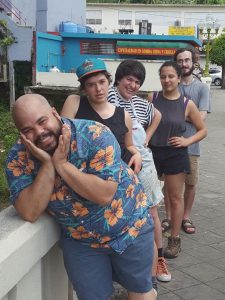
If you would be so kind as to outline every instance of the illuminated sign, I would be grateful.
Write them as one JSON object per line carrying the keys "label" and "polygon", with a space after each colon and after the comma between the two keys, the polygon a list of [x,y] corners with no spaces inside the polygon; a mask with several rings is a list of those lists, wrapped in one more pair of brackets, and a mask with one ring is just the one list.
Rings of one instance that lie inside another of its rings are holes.
{"label": "illuminated sign", "polygon": [[175,48],[148,48],[130,47],[118,47],[116,48],[116,52],[117,54],[134,55],[146,55],[165,56],[173,56],[176,50]]}
{"label": "illuminated sign", "polygon": [[169,26],[168,34],[171,35],[193,36],[195,35],[195,27],[193,26],[187,27],[173,26]]}

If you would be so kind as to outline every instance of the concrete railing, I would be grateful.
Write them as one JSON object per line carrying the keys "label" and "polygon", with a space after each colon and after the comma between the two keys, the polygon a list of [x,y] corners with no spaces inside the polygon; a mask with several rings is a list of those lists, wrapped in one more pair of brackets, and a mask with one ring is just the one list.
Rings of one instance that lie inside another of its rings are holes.
{"label": "concrete railing", "polygon": [[4,210],[0,214],[0,300],[25,300],[29,299],[36,300],[70,300],[75,299],[64,268],[61,250],[58,245],[59,233],[59,228],[51,217],[46,215],[41,216],[38,221],[32,224],[24,221],[18,216],[14,208],[11,206]]}

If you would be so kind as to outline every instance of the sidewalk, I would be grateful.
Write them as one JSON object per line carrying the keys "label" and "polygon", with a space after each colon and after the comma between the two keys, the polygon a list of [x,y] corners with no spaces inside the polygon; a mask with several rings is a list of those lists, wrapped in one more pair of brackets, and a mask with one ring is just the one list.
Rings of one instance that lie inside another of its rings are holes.
{"label": "sidewalk", "polygon": [[[181,232],[182,246],[182,251],[177,259],[168,260],[170,270],[172,274],[172,278],[171,282],[159,284],[159,288],[157,300],[191,300],[225,300],[225,90],[212,86],[211,90],[212,100],[212,113],[208,115],[207,119],[208,137],[202,142],[201,146],[202,152],[200,162],[200,177],[196,199],[192,214],[192,218],[197,230],[195,234],[191,235]],[[163,217],[162,207],[159,214]]]}

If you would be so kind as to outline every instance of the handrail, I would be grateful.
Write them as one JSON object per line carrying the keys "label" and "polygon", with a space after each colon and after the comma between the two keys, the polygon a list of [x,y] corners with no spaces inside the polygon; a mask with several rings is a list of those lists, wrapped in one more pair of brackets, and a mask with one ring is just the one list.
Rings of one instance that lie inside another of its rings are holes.
{"label": "handrail", "polygon": [[21,24],[21,21],[23,21],[25,26],[26,24],[26,20],[21,17],[22,12],[12,3],[8,0],[0,0],[0,4],[4,7],[3,8],[8,10],[18,19],[20,24]]}

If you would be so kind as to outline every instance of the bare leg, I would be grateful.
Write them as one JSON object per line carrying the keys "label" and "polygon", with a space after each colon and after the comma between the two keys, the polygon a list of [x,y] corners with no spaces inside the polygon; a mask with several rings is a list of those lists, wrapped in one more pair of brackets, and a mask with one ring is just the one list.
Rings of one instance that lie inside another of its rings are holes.
{"label": "bare leg", "polygon": [[184,185],[185,176],[184,172],[179,174],[173,175],[165,175],[166,190],[168,194],[170,206],[171,206],[171,237],[175,237],[179,236],[184,210],[182,196],[183,187]]}
{"label": "bare leg", "polygon": [[155,228],[154,226],[154,238],[157,248],[158,250],[158,248],[162,248],[162,232],[160,220],[158,215],[158,211],[157,206],[155,206],[151,208],[151,214],[153,218]]}
{"label": "bare leg", "polygon": [[146,293],[140,293],[128,292],[128,300],[156,300],[156,296],[154,290],[153,292],[153,288],[152,290]]}
{"label": "bare leg", "polygon": [[156,276],[157,270],[158,254],[157,246],[156,245],[155,240],[154,243],[154,250],[153,259],[152,270],[152,274],[150,275],[155,276]]}
{"label": "bare leg", "polygon": [[184,199],[184,214],[183,219],[190,219],[190,216],[191,212],[195,197],[196,191],[196,185],[191,185],[185,184]]}
{"label": "bare leg", "polygon": [[165,182],[164,184],[164,189],[163,187],[164,197],[164,202],[165,206],[166,218],[169,220],[171,220],[171,209],[169,200],[169,196],[167,190]]}

